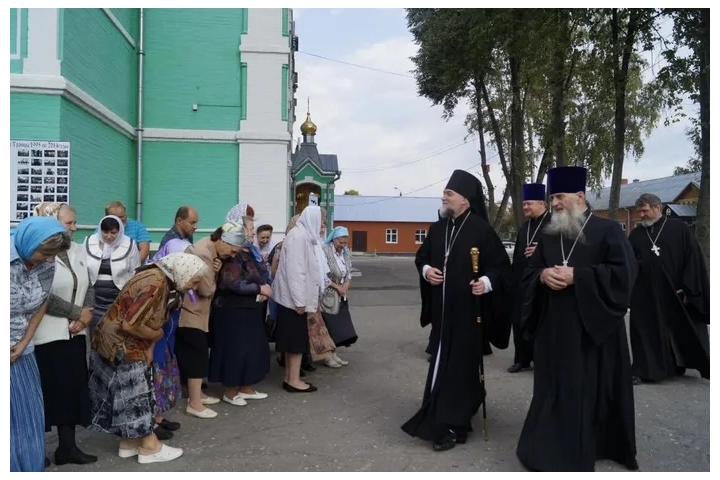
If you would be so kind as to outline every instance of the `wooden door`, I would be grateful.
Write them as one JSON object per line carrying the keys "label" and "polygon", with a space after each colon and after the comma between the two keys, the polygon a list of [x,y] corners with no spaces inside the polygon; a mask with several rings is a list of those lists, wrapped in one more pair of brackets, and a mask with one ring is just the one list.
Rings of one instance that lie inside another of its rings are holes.
{"label": "wooden door", "polygon": [[367,252],[367,231],[352,231],[352,252]]}

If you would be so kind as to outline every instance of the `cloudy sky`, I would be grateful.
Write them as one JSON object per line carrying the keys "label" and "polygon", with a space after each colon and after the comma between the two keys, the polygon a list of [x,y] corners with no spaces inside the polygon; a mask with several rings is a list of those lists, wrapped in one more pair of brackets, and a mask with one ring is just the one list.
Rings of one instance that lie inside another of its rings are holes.
{"label": "cloudy sky", "polygon": [[[363,195],[397,195],[399,190],[407,195],[426,196],[439,195],[453,169],[465,169],[473,173],[479,171],[479,144],[472,137],[464,144],[467,133],[463,123],[468,108],[462,105],[450,121],[442,120],[442,107],[433,107],[428,100],[417,96],[415,81],[409,72],[414,68],[410,58],[417,50],[407,30],[404,9],[295,9],[294,13],[301,52],[296,57],[299,78],[297,119],[295,137],[300,138],[299,127],[304,120],[308,96],[313,121],[318,125],[317,143],[321,153],[334,153],[338,155],[342,177],[335,188],[338,195],[349,189],[356,189]],[[640,159],[626,158],[623,178],[643,180],[671,175],[675,166],[684,165],[693,152],[692,145],[683,132],[685,123],[666,127],[661,123],[645,143],[645,155]],[[491,175],[496,187],[504,184],[498,159],[490,160]],[[369,67],[360,68],[346,63]]]}

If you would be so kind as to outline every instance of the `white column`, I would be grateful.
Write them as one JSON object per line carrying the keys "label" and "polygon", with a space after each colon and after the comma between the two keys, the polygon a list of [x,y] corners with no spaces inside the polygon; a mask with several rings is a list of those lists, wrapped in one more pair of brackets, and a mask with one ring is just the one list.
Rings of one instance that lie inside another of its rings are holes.
{"label": "white column", "polygon": [[50,75],[61,75],[61,63],[58,58],[59,24],[59,8],[28,8],[28,51],[23,63],[23,74]]}

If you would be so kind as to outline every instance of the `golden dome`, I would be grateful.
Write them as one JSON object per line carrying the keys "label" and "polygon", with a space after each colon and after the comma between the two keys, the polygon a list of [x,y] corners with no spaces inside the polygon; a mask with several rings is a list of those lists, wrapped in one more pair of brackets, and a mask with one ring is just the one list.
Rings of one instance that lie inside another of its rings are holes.
{"label": "golden dome", "polygon": [[308,111],[307,117],[304,123],[300,126],[300,130],[303,135],[315,135],[317,131],[317,127],[312,121],[310,117],[310,113]]}

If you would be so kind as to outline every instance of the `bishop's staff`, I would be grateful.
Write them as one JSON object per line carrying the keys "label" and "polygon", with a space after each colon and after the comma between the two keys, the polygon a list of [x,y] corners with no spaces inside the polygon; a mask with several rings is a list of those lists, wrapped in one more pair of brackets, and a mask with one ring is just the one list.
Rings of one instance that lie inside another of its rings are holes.
{"label": "bishop's staff", "polygon": [[[486,407],[487,392],[485,387],[484,366],[484,359],[481,353],[480,360],[480,365],[481,383],[483,390],[484,397],[482,402],[483,416],[483,425],[484,437],[487,442],[488,438],[488,427]],[[479,282],[479,248],[473,247],[470,251],[475,282]],[[482,349],[484,338],[482,333],[481,320],[481,313],[480,296],[476,297],[477,309],[477,315],[476,320],[480,328],[480,344],[478,348]]]}

